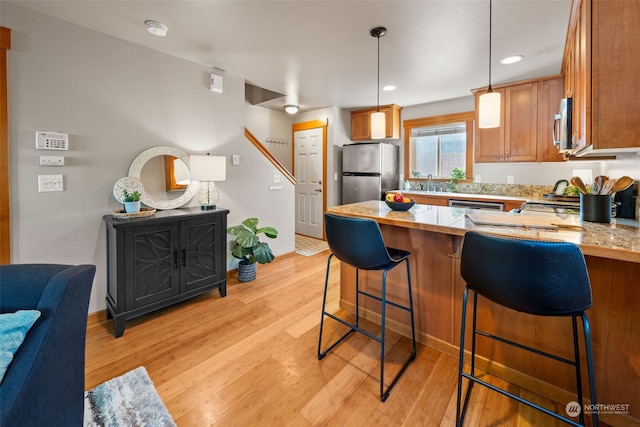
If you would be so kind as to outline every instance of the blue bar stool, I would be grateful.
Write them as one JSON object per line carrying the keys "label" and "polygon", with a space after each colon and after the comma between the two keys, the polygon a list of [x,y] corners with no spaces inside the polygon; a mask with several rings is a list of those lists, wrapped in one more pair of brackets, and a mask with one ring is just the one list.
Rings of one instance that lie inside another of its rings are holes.
{"label": "blue bar stool", "polygon": [[[324,217],[327,242],[332,253],[328,256],[318,346],[318,360],[322,359],[334,348],[354,332],[359,332],[381,344],[380,357],[380,398],[383,403],[400,377],[416,356],[416,344],[411,285],[410,270],[408,259],[411,253],[404,250],[386,247],[379,226],[376,221],[370,219],[354,218],[325,213]],[[388,305],[410,312],[411,321],[412,341],[412,352],[386,390],[384,390],[385,331],[386,323],[386,309]],[[353,324],[326,311],[327,288],[329,279],[330,263],[334,256],[344,263],[356,268],[356,320]],[[406,263],[407,275],[408,297],[409,305],[406,306],[387,300],[386,289],[386,282],[388,271],[399,265],[404,261]],[[381,302],[381,333],[379,337],[359,327],[359,299],[361,295]],[[380,297],[359,289],[359,270],[383,270],[381,293]],[[330,318],[348,327],[349,331],[322,352],[322,338],[325,316]]]}
{"label": "blue bar stool", "polygon": [[[463,297],[456,418],[456,426],[462,426],[472,388],[475,382],[480,384],[573,426],[585,426],[583,398],[581,378],[577,318],[581,318],[585,339],[587,367],[592,404],[597,404],[589,321],[584,311],[592,306],[591,286],[583,254],[575,244],[570,243],[537,241],[497,237],[468,231],[464,238],[461,260],[461,275],[467,283]],[[579,423],[486,382],[475,376],[476,335],[485,337],[565,363],[575,367],[579,416]],[[568,359],[499,337],[478,329],[476,321],[478,295],[507,308],[533,315],[571,317],[573,330],[574,360]],[[469,291],[473,291],[473,303],[471,355],[471,367],[469,375],[464,372],[464,349],[467,300]],[[462,398],[463,377],[470,380],[463,403]],[[593,426],[599,426],[597,411],[592,413]]]}

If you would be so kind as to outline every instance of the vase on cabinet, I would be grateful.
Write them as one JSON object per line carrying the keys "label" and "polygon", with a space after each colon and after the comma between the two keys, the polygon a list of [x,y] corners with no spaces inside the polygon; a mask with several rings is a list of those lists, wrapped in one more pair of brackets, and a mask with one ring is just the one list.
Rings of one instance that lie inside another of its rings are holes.
{"label": "vase on cabinet", "polygon": [[139,212],[140,210],[140,201],[133,201],[129,202],[125,201],[124,204],[126,213],[132,213]]}

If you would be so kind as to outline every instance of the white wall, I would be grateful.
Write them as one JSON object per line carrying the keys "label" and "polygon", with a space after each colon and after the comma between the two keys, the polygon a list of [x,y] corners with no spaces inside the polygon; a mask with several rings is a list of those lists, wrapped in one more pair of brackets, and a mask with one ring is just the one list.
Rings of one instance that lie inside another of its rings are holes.
{"label": "white wall", "polygon": [[[3,2],[0,25],[12,29],[12,48],[8,53],[9,151],[12,252],[12,263],[35,263],[96,264],[97,272],[90,303],[90,313],[105,308],[106,270],[105,235],[102,216],[122,207],[112,196],[113,183],[128,173],[129,164],[139,153],[150,147],[161,145],[173,146],[191,154],[208,152],[229,157],[226,181],[218,183],[220,195],[219,206],[230,209],[229,225],[235,225],[250,216],[258,216],[261,225],[270,225],[279,230],[279,238],[269,242],[276,255],[292,252],[294,248],[294,187],[283,179],[284,191],[270,192],[269,185],[276,170],[243,136],[245,121],[244,78],[226,74],[223,94],[209,92],[208,84],[210,68],[176,58]],[[65,152],[35,150],[35,132],[44,130],[66,132],[70,138],[70,150]],[[64,192],[37,193],[37,175],[61,173],[64,177]],[[65,167],[39,167],[39,155],[65,155]],[[240,154],[240,166],[230,165],[230,154]],[[229,268],[236,267],[229,255]]]}
{"label": "white wall", "polygon": [[256,105],[256,106],[246,103],[246,127],[285,168],[290,172],[293,170],[292,163],[292,130],[293,116],[285,112],[279,112],[275,110]]}

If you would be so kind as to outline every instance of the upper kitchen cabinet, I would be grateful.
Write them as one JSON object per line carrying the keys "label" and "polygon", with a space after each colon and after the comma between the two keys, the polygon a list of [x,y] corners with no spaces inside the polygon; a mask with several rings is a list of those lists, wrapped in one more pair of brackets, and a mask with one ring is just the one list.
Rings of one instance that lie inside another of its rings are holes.
{"label": "upper kitchen cabinet", "polygon": [[559,162],[564,161],[563,157],[559,152],[553,138],[553,128],[554,118],[558,111],[560,100],[563,96],[564,90],[564,78],[553,78],[538,82],[538,115],[537,119],[538,123],[537,130],[537,156],[538,162]]}
{"label": "upper kitchen cabinet", "polygon": [[563,80],[559,76],[519,82],[496,86],[492,90],[501,94],[501,126],[497,128],[479,129],[477,114],[478,110],[479,96],[487,92],[486,88],[473,91],[476,98],[476,122],[475,161],[479,163],[500,162],[547,162],[563,160],[553,142],[552,132],[553,120],[558,108],[563,92]]}
{"label": "upper kitchen cabinet", "polygon": [[623,151],[640,151],[640,127],[636,124],[640,113],[640,78],[640,57],[638,53],[638,42],[640,38],[640,2],[624,0],[596,1],[587,0],[574,0],[572,9],[563,62],[565,96],[573,98],[573,144],[577,156],[606,154]]}
{"label": "upper kitchen cabinet", "polygon": [[[351,113],[351,141],[368,141],[372,140],[371,133],[370,117],[373,112],[376,112],[377,107],[353,111]],[[392,139],[400,139],[400,132],[401,122],[400,113],[403,107],[393,104],[380,106],[380,111],[385,113],[386,127],[385,138]]]}

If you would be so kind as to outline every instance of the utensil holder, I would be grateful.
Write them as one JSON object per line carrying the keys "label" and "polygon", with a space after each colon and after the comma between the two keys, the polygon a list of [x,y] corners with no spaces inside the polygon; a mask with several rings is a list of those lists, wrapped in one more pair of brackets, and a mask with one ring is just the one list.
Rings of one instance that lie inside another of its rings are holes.
{"label": "utensil holder", "polygon": [[611,204],[611,195],[580,194],[580,210],[581,220],[585,221],[605,223],[611,223],[611,213],[612,209]]}

